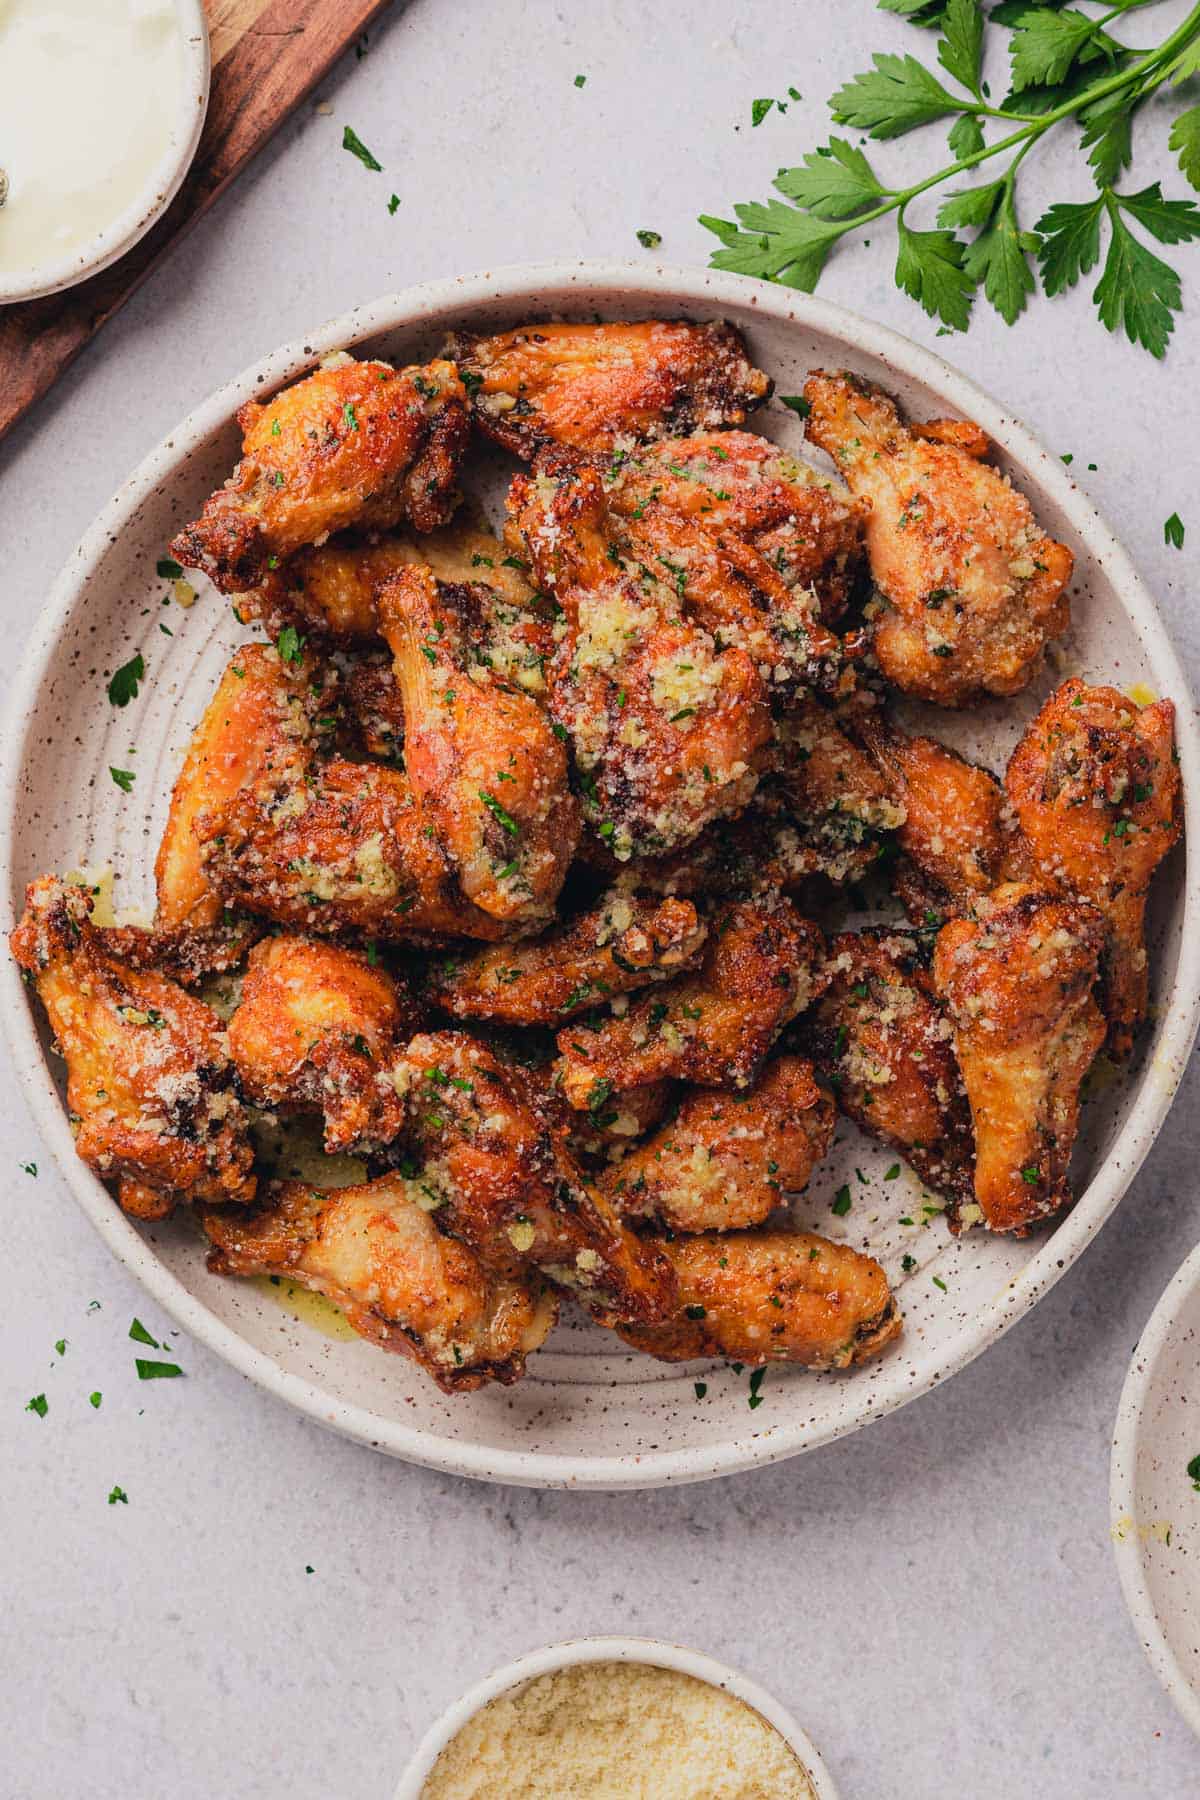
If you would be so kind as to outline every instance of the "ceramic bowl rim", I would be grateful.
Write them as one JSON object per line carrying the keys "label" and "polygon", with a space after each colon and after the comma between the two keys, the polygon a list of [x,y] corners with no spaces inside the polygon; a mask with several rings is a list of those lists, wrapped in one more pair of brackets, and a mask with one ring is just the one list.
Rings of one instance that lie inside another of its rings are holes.
{"label": "ceramic bowl rim", "polygon": [[1146,588],[1108,526],[1045,448],[981,389],[933,353],[832,303],[740,276],[663,265],[578,260],[525,264],[427,282],[352,309],[255,362],[208,397],[153,449],[101,510],[60,573],[34,626],[15,685],[0,749],[0,895],[12,893],[15,818],[33,710],[22,697],[39,691],[77,598],[131,518],[174,469],[249,398],[268,393],[312,367],[321,356],[461,306],[545,307],[545,294],[577,287],[619,301],[754,314],[829,335],[935,391],[949,408],[977,421],[1001,447],[1038,472],[1037,486],[1066,516],[1091,556],[1102,565],[1139,637],[1159,688],[1176,700],[1177,740],[1188,830],[1182,889],[1183,913],[1176,981],[1155,1060],[1171,1071],[1168,1082],[1145,1066],[1128,1116],[1097,1174],[1027,1263],[909,1379],[902,1361],[878,1365],[861,1409],[822,1421],[815,1431],[802,1416],[722,1443],[592,1457],[443,1439],[329,1394],[317,1383],[289,1372],[221,1320],[168,1269],[95,1175],[75,1157],[71,1131],[14,960],[0,956],[0,1005],[8,1019],[13,1056],[39,1129],[75,1197],[114,1254],[183,1328],[268,1391],[321,1423],[374,1448],[442,1471],[519,1485],[581,1487],[608,1491],[682,1483],[772,1463],[847,1434],[914,1399],[962,1368],[1030,1309],[1075,1260],[1131,1184],[1168,1112],[1200,1024],[1200,878],[1192,845],[1200,845],[1200,733],[1187,682]]}
{"label": "ceramic bowl rim", "polygon": [[675,1669],[723,1690],[751,1707],[774,1728],[801,1761],[813,1787],[815,1800],[839,1800],[838,1792],[823,1759],[799,1723],[778,1700],[752,1678],[706,1654],[669,1641],[621,1635],[589,1637],[559,1641],[534,1650],[492,1672],[453,1701],[424,1734],[403,1773],[394,1800],[420,1800],[422,1788],[440,1753],[475,1714],[496,1697],[543,1675],[569,1667],[611,1661]]}
{"label": "ceramic bowl rim", "polygon": [[206,117],[211,84],[211,63],[209,30],[202,0],[172,0],[181,22],[183,45],[183,65],[181,73],[181,101],[191,105],[192,116],[188,132],[172,138],[146,182],[144,189],[93,241],[90,253],[79,249],[55,261],[21,271],[0,274],[0,307],[44,297],[73,287],[104,271],[130,251],[148,232],[171,205],[194,159]]}

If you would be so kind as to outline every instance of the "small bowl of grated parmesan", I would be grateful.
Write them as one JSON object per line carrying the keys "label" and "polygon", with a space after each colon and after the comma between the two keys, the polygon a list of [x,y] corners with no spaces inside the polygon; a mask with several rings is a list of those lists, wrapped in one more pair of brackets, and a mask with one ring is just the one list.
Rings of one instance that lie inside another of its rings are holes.
{"label": "small bowl of grated parmesan", "polygon": [[745,1676],[695,1651],[650,1639],[599,1637],[552,1644],[507,1665],[460,1697],[426,1734],[400,1781],[395,1800],[604,1800],[838,1800],[836,1787],[804,1731],[776,1700]]}

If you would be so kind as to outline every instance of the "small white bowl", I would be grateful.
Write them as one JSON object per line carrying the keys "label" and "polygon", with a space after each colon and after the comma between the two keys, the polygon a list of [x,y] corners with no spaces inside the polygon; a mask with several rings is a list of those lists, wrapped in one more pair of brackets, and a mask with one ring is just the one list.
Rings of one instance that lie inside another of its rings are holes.
{"label": "small white bowl", "polygon": [[1200,1249],[1196,1247],[1166,1288],[1137,1344],[1121,1396],[1113,1442],[1110,1491],[1114,1551],[1125,1599],[1141,1644],[1165,1689],[1194,1732],[1200,1735],[1200,1498],[1187,1474],[1187,1464],[1200,1453]]}
{"label": "small white bowl", "polygon": [[707,1656],[679,1645],[652,1639],[615,1636],[567,1640],[538,1649],[501,1668],[459,1697],[425,1734],[401,1778],[394,1800],[418,1800],[440,1754],[475,1714],[496,1697],[522,1687],[534,1679],[564,1668],[592,1663],[623,1662],[675,1670],[720,1689],[742,1701],[771,1725],[793,1752],[809,1780],[817,1800],[839,1800],[838,1791],[822,1759],[801,1726],[777,1700],[749,1678]]}
{"label": "small white bowl", "polygon": [[164,213],[176,195],[193,160],[205,120],[209,96],[211,72],[209,34],[202,0],[174,0],[182,35],[183,72],[180,89],[178,122],[165,152],[140,195],[85,247],[78,247],[65,256],[17,272],[0,273],[0,306],[45,296],[72,287],[107,268],[132,249]]}

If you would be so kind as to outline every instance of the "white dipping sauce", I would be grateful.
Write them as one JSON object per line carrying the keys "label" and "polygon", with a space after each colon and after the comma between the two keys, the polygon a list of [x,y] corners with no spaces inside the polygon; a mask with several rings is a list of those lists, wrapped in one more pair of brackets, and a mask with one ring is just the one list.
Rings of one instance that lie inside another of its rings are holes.
{"label": "white dipping sauce", "polygon": [[172,0],[0,0],[0,167],[8,176],[8,198],[0,210],[0,276],[47,268],[86,250],[128,211],[132,228],[157,197],[154,178],[174,138],[192,122],[184,117],[184,63],[180,18]]}

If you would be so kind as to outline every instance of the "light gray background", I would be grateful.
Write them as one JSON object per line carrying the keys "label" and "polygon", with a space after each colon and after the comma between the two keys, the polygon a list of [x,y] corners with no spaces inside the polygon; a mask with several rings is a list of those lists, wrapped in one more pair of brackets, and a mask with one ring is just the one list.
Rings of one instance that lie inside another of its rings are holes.
{"label": "light gray background", "polygon": [[[624,1631],[674,1637],[745,1667],[793,1708],[824,1750],[848,1799],[1182,1796],[1200,1791],[1200,1751],[1155,1683],[1126,1620],[1110,1550],[1107,1486],[1110,1431],[1130,1351],[1155,1299],[1199,1234],[1197,1081],[1191,1078],[1141,1176],[1097,1244],[1025,1322],[950,1385],[851,1440],[772,1470],[678,1491],[616,1497],[528,1493],[467,1484],[380,1459],[291,1415],[197,1346],[176,1338],[186,1380],[139,1385],[126,1332],[136,1312],[158,1337],[169,1324],[107,1257],[47,1161],[10,1079],[0,1119],[7,1273],[0,1319],[1,1790],[6,1797],[385,1797],[418,1733],[462,1687],[517,1653],[563,1635]],[[9,669],[59,564],[119,480],[191,406],[256,355],[354,303],[419,280],[516,260],[583,255],[640,257],[636,228],[660,230],[663,258],[701,266],[712,244],[693,217],[766,194],[773,171],[823,139],[825,97],[877,48],[902,47],[912,31],[858,0],[568,5],[538,0],[418,0],[396,7],[323,89],[331,114],[309,105],[0,451],[0,595]],[[981,308],[968,337],[946,339],[894,289],[884,245],[839,255],[820,291],[940,349],[1015,408],[1089,487],[1154,587],[1195,680],[1200,652],[1186,580],[1200,536],[1195,440],[1200,379],[1200,251],[1179,250],[1189,306],[1164,366],[1101,332],[1084,295],[1036,306],[1015,331]],[[1083,198],[1087,182],[1068,145],[1027,169],[1038,198]],[[804,101],[750,130],[750,101],[791,85]],[[387,167],[370,175],[338,146],[348,121]],[[1163,547],[1163,518],[1177,508],[1189,526],[1187,553]],[[904,167],[913,142],[879,152],[882,168]],[[1141,16],[1141,34],[1171,21],[1173,5]],[[51,1409],[43,1421],[22,1408],[43,1389]]]}

